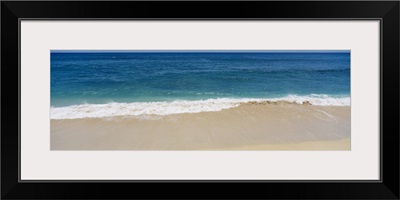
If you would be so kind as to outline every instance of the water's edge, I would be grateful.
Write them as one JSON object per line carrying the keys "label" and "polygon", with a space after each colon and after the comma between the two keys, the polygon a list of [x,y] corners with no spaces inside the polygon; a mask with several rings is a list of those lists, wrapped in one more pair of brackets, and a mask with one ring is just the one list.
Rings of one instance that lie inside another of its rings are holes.
{"label": "water's edge", "polygon": [[62,107],[51,107],[50,109],[51,119],[70,119],[93,118],[98,118],[124,116],[161,115],[159,116],[186,113],[193,113],[219,111],[225,109],[234,108],[246,103],[263,103],[286,102],[300,104],[305,104],[319,106],[350,106],[350,97],[343,97],[337,98],[326,95],[316,95],[302,96],[290,95],[283,98],[273,98],[269,99],[265,98],[242,98],[238,99],[228,98],[222,98],[190,101],[186,100],[177,100],[169,102],[143,102],[121,103],[112,102],[105,104],[85,104]]}

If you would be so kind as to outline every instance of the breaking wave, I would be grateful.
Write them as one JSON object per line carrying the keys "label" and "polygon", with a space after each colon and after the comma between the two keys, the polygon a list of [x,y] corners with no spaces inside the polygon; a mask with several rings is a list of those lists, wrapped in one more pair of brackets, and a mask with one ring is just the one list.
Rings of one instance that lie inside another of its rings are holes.
{"label": "breaking wave", "polygon": [[196,100],[192,101],[186,100],[178,100],[170,102],[144,102],[122,103],[118,103],[114,102],[105,104],[85,104],[62,107],[51,107],[50,112],[50,119],[71,119],[94,118],[102,118],[122,116],[144,116],[155,115],[159,116],[175,114],[188,113],[211,112],[237,107],[242,104],[250,102],[262,102],[266,101],[273,102],[277,102],[284,101],[298,104],[309,103],[312,105],[321,106],[350,106],[350,97],[332,97],[328,95],[321,95],[311,94],[313,95],[303,96],[291,95],[281,98],[243,98],[239,99],[229,98],[222,98],[202,100]]}

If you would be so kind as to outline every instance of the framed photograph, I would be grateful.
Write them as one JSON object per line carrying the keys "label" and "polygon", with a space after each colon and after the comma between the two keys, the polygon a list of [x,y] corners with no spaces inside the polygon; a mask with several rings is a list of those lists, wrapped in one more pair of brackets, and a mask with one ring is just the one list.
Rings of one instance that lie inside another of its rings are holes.
{"label": "framed photograph", "polygon": [[[2,83],[1,198],[6,199],[187,198],[362,199],[399,199],[399,1],[357,1],[353,2],[315,1],[198,2],[74,1],[67,2],[37,1],[22,2],[2,1]],[[160,188],[171,192],[148,192]]]}

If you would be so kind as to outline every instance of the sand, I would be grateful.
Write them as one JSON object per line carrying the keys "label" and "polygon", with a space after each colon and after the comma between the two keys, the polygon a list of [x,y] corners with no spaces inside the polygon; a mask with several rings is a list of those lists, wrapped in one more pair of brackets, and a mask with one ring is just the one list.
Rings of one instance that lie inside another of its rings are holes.
{"label": "sand", "polygon": [[296,143],[291,143],[273,144],[253,145],[236,147],[220,149],[216,148],[217,149],[209,149],[212,150],[274,150],[281,151],[285,150],[290,151],[296,150],[297,151],[302,150],[306,151],[311,150],[328,150],[326,151],[335,150],[351,150],[351,142],[350,138],[346,138],[346,139],[337,140],[321,141],[304,142]]}
{"label": "sand", "polygon": [[351,118],[349,106],[324,106],[302,105],[283,102],[273,103],[269,102],[259,103],[253,102],[241,105],[237,107],[214,112],[191,113],[162,116],[119,117],[107,118],[93,118],[79,119],[51,120],[51,150],[350,150],[350,132]]}

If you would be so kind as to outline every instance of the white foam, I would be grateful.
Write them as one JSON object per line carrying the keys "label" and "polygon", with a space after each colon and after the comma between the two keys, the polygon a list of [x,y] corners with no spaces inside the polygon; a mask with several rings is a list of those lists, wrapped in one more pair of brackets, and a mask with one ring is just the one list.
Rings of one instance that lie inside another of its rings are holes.
{"label": "white foam", "polygon": [[321,95],[317,94],[312,94],[308,96],[304,96],[290,95],[286,97],[277,99],[273,99],[276,100],[286,101],[293,102],[298,104],[302,104],[302,103],[307,101],[311,103],[312,105],[323,106],[350,106],[350,97],[335,98],[328,95],[322,94]]}
{"label": "white foam", "polygon": [[324,95],[318,95],[302,96],[290,95],[284,98],[264,99],[252,99],[248,98],[238,99],[233,99],[225,98],[201,100],[190,101],[182,100],[170,102],[145,102],[123,103],[91,104],[86,104],[63,107],[51,107],[51,119],[70,119],[93,118],[103,118],[121,116],[147,116],[152,115],[161,116],[174,114],[208,112],[218,111],[239,106],[241,103],[245,103],[251,101],[261,102],[266,100],[271,101],[286,101],[301,104],[306,101],[310,102],[312,105],[325,106],[329,105],[332,106],[350,106],[350,97],[339,98],[335,98]]}

